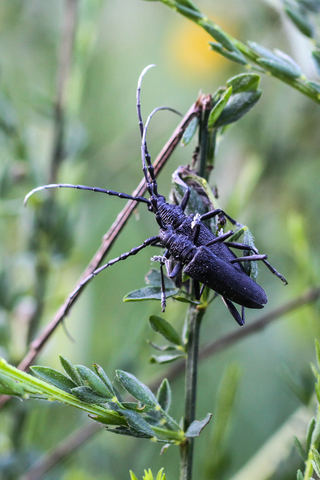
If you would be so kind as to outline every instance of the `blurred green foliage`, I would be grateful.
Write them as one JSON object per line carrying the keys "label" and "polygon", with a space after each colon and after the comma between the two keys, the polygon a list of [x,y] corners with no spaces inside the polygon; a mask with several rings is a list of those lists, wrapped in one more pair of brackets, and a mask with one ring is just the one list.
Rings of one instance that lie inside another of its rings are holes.
{"label": "blurred green foliage", "polygon": [[[46,325],[67,295],[100,244],[101,239],[124,205],[123,200],[74,191],[41,192],[23,209],[23,197],[31,188],[47,182],[53,142],[53,116],[60,37],[65,1],[15,0],[0,3],[0,222],[1,254],[0,291],[0,352],[12,362],[18,362],[25,352],[28,339]],[[79,5],[74,53],[66,105],[64,159],[57,181],[104,187],[130,193],[141,180],[140,141],[135,109],[135,88],[140,71],[149,63],[157,63],[142,87],[142,107],[144,117],[156,106],[166,104],[185,113],[200,91],[212,93],[230,77],[243,72],[241,67],[208,50],[209,36],[187,20],[165,9],[159,2],[84,0]],[[264,76],[261,82],[262,96],[257,106],[228,132],[216,158],[212,182],[218,186],[220,207],[251,228],[260,252],[266,252],[271,263],[286,276],[290,285],[284,289],[264,267],[260,270],[259,281],[269,296],[268,311],[319,283],[319,147],[318,142],[319,106],[275,79]],[[218,479],[231,478],[271,436],[281,428],[301,403],[283,374],[284,368],[298,384],[301,378],[308,378],[309,362],[314,356],[314,336],[319,337],[319,307],[314,305],[302,308],[259,334],[251,337],[202,364],[199,371],[198,418],[213,410],[223,370],[232,361],[240,362],[242,373],[229,440],[228,467]],[[140,286],[151,265],[149,249],[103,273],[90,284],[65,321],[74,340],[72,344],[61,327],[49,342],[38,362],[57,368],[59,353],[81,364],[99,363],[110,372],[116,368],[130,371],[145,382],[165,372],[166,367],[147,363],[152,350],[144,339],[158,340],[148,324],[148,316],[160,314],[158,302],[122,303],[124,295]],[[1,456],[0,469],[6,480],[17,478],[16,462],[22,470],[46,453],[87,420],[81,413],[68,411],[67,407],[36,402],[21,407],[16,399],[1,412],[0,443]],[[170,450],[160,458],[158,445],[136,443],[135,439],[115,438],[101,432],[65,463],[47,475],[47,479],[109,479],[128,478],[130,468],[140,478],[149,465],[155,473],[165,465],[167,480],[178,477],[178,453]],[[280,15],[282,6],[271,1],[231,0],[212,2],[204,0],[196,2],[199,7],[234,36],[287,52],[299,63],[308,77],[318,81],[304,37]],[[110,259],[130,249],[158,231],[154,219],[143,207],[139,207],[112,250]],[[222,303],[216,300],[207,315],[203,329],[203,339],[213,340],[237,328]],[[148,132],[148,144],[153,159],[176,127],[177,119],[167,112],[154,117]],[[159,178],[159,191],[168,196],[172,174],[179,165],[190,163],[193,151],[192,144],[178,150]],[[217,434],[209,428],[197,442],[195,471],[201,471],[208,455],[207,446]],[[170,300],[164,317],[179,331],[183,325],[185,306]],[[176,399],[183,398],[182,378],[172,384]],[[256,312],[247,312],[247,324],[259,316]],[[35,318],[37,323],[30,334],[30,321]],[[309,380],[302,383],[310,394]],[[182,414],[180,410],[171,412],[175,418]]]}

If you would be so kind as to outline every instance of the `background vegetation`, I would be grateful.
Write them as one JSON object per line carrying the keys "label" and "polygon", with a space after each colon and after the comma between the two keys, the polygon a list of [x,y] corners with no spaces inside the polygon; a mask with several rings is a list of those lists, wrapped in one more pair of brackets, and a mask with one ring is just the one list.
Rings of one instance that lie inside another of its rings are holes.
{"label": "background vegetation", "polygon": [[[61,33],[65,11],[65,1],[0,2],[0,112],[1,278],[0,303],[1,355],[17,364],[25,353],[28,338],[48,323],[99,246],[102,237],[124,205],[123,200],[74,191],[56,191],[53,195],[57,202],[54,210],[48,210],[40,222],[34,214],[47,196],[44,192],[23,209],[23,197],[31,188],[50,181],[54,140],[54,114]],[[140,71],[149,63],[157,64],[145,80],[142,92],[142,108],[145,116],[157,105],[169,105],[185,113],[200,92],[212,93],[229,78],[245,69],[208,50],[207,43],[212,39],[196,26],[155,2],[82,0],[79,4],[73,61],[65,98],[65,157],[57,178],[59,182],[82,183],[130,193],[141,180],[140,141],[135,109],[135,88]],[[258,279],[270,298],[266,313],[319,284],[319,162],[318,143],[319,105],[271,77],[263,76],[261,84],[263,94],[257,106],[227,134],[220,148],[212,178],[218,186],[220,206],[238,220],[249,225],[260,251],[268,253],[270,262],[290,281],[286,289],[263,267]],[[282,427],[311,394],[313,384],[308,362],[314,359],[314,337],[319,337],[319,309],[314,303],[289,314],[259,334],[250,337],[201,364],[199,375],[198,418],[214,410],[217,390],[225,368],[234,361],[241,367],[241,375],[228,450],[232,460],[223,478],[241,479],[235,473],[277,432],[282,446]],[[139,256],[119,264],[95,279],[67,318],[66,327],[76,342],[71,342],[61,326],[36,362],[58,368],[58,354],[68,357],[72,362],[85,364],[100,363],[111,377],[116,368],[130,371],[145,382],[157,375],[165,375],[166,367],[150,365],[146,360],[153,352],[145,340],[156,338],[147,321],[149,314],[159,314],[159,303],[121,303],[125,294],[144,285],[144,276],[150,268],[150,251],[143,251]],[[51,449],[88,420],[84,415],[60,405],[49,405],[37,401],[20,404],[16,399],[1,412],[0,450],[1,454],[0,470],[7,472],[17,461],[22,470]],[[78,479],[126,479],[130,468],[140,477],[145,467],[158,471],[163,465],[169,480],[178,477],[178,452],[173,449],[160,458],[158,446],[108,434],[102,431],[45,478]],[[280,48],[297,60],[308,77],[316,78],[308,42],[283,15],[280,1],[227,0],[214,2],[198,0],[197,6],[230,33],[244,41],[250,39],[270,48]],[[153,216],[140,206],[111,251],[110,259],[131,248],[157,232]],[[202,328],[205,341],[216,339],[238,328],[220,300]],[[154,118],[148,133],[149,147],[154,158],[176,126],[177,119],[167,112]],[[160,192],[167,195],[170,189],[171,175],[178,165],[190,163],[192,146],[177,151],[159,178]],[[198,439],[195,472],[209,455],[210,428]],[[184,306],[170,301],[164,318],[174,318],[174,327],[180,328],[184,319]],[[183,396],[181,378],[172,383],[176,399]],[[173,416],[179,418],[183,409],[176,400]],[[255,311],[247,313],[247,325],[259,316]],[[280,447],[273,442],[271,459]],[[45,298],[38,289],[46,281]],[[18,477],[16,472],[4,474],[6,479]],[[258,462],[254,479],[264,467]],[[41,235],[50,229],[51,237]],[[28,334],[31,318],[34,326]]]}

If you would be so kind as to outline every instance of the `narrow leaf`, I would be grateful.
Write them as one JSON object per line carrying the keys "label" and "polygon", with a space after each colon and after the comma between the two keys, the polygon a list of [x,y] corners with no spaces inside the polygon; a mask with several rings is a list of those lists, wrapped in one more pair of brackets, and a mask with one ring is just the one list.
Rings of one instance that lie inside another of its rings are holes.
{"label": "narrow leaf", "polygon": [[103,397],[109,399],[113,397],[113,393],[97,375],[88,368],[84,366],[80,365],[76,365],[75,367],[81,377],[88,385],[94,392]]}
{"label": "narrow leaf", "polygon": [[181,345],[181,340],[179,335],[175,329],[173,328],[171,324],[164,319],[158,316],[154,315],[153,315],[149,317],[149,322],[152,329],[163,336],[165,339],[171,342],[176,345]]}
{"label": "narrow leaf", "polygon": [[300,73],[300,76],[303,75],[303,72],[301,68],[289,55],[278,49],[274,49],[275,54],[283,60],[285,61],[293,67],[296,71]]}
{"label": "narrow leaf", "polygon": [[110,392],[114,395],[116,395],[112,384],[104,370],[103,371],[102,367],[96,364],[93,364],[93,368],[94,368],[97,374],[101,379],[104,383]]}
{"label": "narrow leaf", "polygon": [[259,65],[263,66],[264,68],[272,73],[277,75],[278,74],[285,76],[285,77],[294,79],[300,77],[301,73],[286,62],[281,62],[280,59],[275,61],[274,60],[266,59],[259,59],[258,61]]}
{"label": "narrow leaf", "polygon": [[[152,268],[151,271],[146,274],[145,279],[146,283],[151,286],[154,286],[161,287],[161,275],[159,269]],[[166,290],[167,289],[171,289],[175,288],[175,284],[174,281],[169,278],[165,275],[164,277]]]}
{"label": "narrow leaf", "polygon": [[186,129],[182,137],[181,142],[182,145],[185,146],[189,144],[196,132],[199,122],[198,118],[196,116],[189,124]]}
{"label": "narrow leaf", "polygon": [[168,413],[171,403],[171,398],[172,398],[170,385],[167,379],[164,379],[161,384],[158,390],[157,395],[158,402],[163,410]]}
{"label": "narrow leaf", "polygon": [[91,387],[81,386],[72,389],[70,392],[80,400],[86,403],[95,404],[103,404],[107,402],[107,399],[99,395],[92,391]]}
{"label": "narrow leaf", "polygon": [[152,438],[155,436],[153,431],[149,424],[147,422],[139,413],[129,410],[121,410],[121,412],[126,419],[128,424],[129,428],[139,435],[139,437],[146,438]]}
{"label": "narrow leaf", "polygon": [[212,417],[212,413],[208,413],[204,419],[202,420],[196,420],[191,423],[185,434],[186,437],[195,437],[199,436],[204,427],[209,423]]}
{"label": "narrow leaf", "polygon": [[212,129],[213,128],[215,123],[221,114],[227,103],[232,93],[232,86],[230,86],[224,93],[219,100],[212,109],[209,115],[208,122],[208,129]]}
{"label": "narrow leaf", "polygon": [[312,52],[312,56],[313,62],[315,66],[316,70],[319,76],[320,74],[320,50],[315,50]]}
{"label": "narrow leaf", "polygon": [[314,468],[319,478],[320,476],[320,455],[316,448],[312,448],[312,451],[314,462],[313,461]]}
{"label": "narrow leaf", "polygon": [[149,345],[155,349],[159,351],[176,351],[177,349],[176,347],[172,345],[168,345],[162,346],[155,344],[154,342],[148,341]]}
{"label": "narrow leaf", "polygon": [[307,9],[314,13],[316,13],[320,12],[320,1],[318,0],[299,0],[300,4],[301,4]]}
{"label": "narrow leaf", "polygon": [[314,90],[319,93],[320,93],[320,83],[318,82],[310,81],[306,83]]}
{"label": "narrow leaf", "polygon": [[259,99],[261,95],[261,89],[256,91],[248,91],[239,93],[231,96],[227,104],[219,118],[216,123],[215,127],[219,127],[227,125],[236,121],[240,119],[244,115],[256,104]]}
{"label": "narrow leaf", "polygon": [[232,86],[233,91],[232,89],[233,94],[240,93],[246,91],[256,91],[258,88],[260,81],[260,76],[256,74],[252,73],[243,73],[245,74],[240,74],[233,77],[228,80],[226,85],[229,86],[227,87]]}
{"label": "narrow leaf", "polygon": [[307,457],[307,455],[299,440],[295,435],[294,438],[294,442],[297,449],[303,461],[306,461]]}
{"label": "narrow leaf", "polygon": [[300,471],[302,470],[298,470],[297,473],[297,480],[304,480],[304,476],[302,472]]}
{"label": "narrow leaf", "polygon": [[200,305],[201,303],[200,301],[194,300],[190,298],[178,295],[176,295],[175,294],[174,299],[182,303],[186,303],[194,305]]}
{"label": "narrow leaf", "polygon": [[236,51],[230,52],[229,51],[224,49],[222,45],[220,43],[210,42],[209,41],[210,48],[214,51],[220,54],[229,60],[233,61],[236,63],[243,65],[247,65],[248,63],[246,59],[240,51]]}
{"label": "narrow leaf", "polygon": [[196,12],[200,12],[200,10],[189,0],[177,0],[177,3],[190,9],[195,11]]}
{"label": "narrow leaf", "polygon": [[135,398],[144,404],[157,406],[158,404],[157,399],[148,387],[141,382],[133,375],[127,372],[120,370],[116,370],[116,377],[123,387],[126,390]]}
{"label": "narrow leaf", "polygon": [[67,374],[78,386],[82,386],[83,382],[79,374],[72,363],[67,359],[61,355],[59,355],[61,365]]}
{"label": "narrow leaf", "polygon": [[250,41],[247,42],[247,43],[251,49],[252,50],[258,55],[263,58],[272,60],[277,61],[278,59],[275,53],[272,52],[272,51],[265,47],[258,44],[258,43]]}
{"label": "narrow leaf", "polygon": [[302,34],[310,38],[313,38],[314,36],[315,29],[313,24],[301,9],[294,8],[293,6],[286,5],[284,8],[287,15]]}
{"label": "narrow leaf", "polygon": [[306,450],[308,451],[310,450],[311,442],[312,437],[313,433],[316,423],[316,419],[313,417],[310,422],[308,426],[307,435],[306,446]]}
{"label": "narrow leaf", "polygon": [[314,429],[312,434],[311,441],[311,445],[313,445],[317,447],[319,446],[320,436],[320,422],[316,420]]}
{"label": "narrow leaf", "polygon": [[150,359],[150,363],[164,364],[173,362],[174,361],[180,359],[186,358],[187,357],[183,354],[176,354],[168,355],[170,354],[166,355],[161,355],[157,356],[153,355]]}
{"label": "narrow leaf", "polygon": [[[161,287],[157,287],[151,286],[153,287],[145,287],[131,292],[124,297],[123,302],[135,301],[156,300],[161,300],[162,293],[161,291]],[[178,294],[179,289],[166,289],[166,298],[168,298]]]}
{"label": "narrow leaf", "polygon": [[130,480],[138,480],[138,479],[132,471],[130,469]]}
{"label": "narrow leaf", "polygon": [[78,385],[68,377],[64,375],[60,372],[56,370],[49,367],[37,366],[31,367],[32,372],[34,372],[36,376],[55,386],[68,393],[71,393],[72,389]]}
{"label": "narrow leaf", "polygon": [[231,52],[237,51],[238,53],[238,50],[232,42],[226,35],[225,33],[218,28],[213,25],[214,24],[203,23],[202,26],[214,39],[228,51]]}
{"label": "narrow leaf", "polygon": [[25,390],[23,386],[8,376],[4,374],[0,373],[0,384],[3,388],[3,391],[7,393],[4,394],[22,396],[25,392]]}

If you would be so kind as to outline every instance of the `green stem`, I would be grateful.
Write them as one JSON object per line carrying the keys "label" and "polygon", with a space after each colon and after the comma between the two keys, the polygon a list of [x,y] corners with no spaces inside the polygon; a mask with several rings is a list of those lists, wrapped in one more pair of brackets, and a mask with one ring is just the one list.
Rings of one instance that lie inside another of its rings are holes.
{"label": "green stem", "polygon": [[102,417],[112,424],[119,425],[125,425],[126,424],[123,418],[117,413],[104,407],[98,405],[85,403],[78,399],[74,396],[62,390],[24,372],[8,364],[5,360],[0,358],[0,372],[12,379],[20,383],[25,389],[25,393],[22,398],[27,398],[33,395],[40,395],[47,399],[59,401],[82,410],[93,416],[98,416]]}
{"label": "green stem", "polygon": [[[187,7],[177,1],[167,0],[159,0],[164,4],[189,19],[208,32],[216,41],[220,42],[219,34],[223,35],[229,42],[249,60],[257,66],[261,72],[268,74],[277,78],[290,86],[317,103],[320,104],[320,94],[310,87],[307,79],[303,77],[293,78],[283,75],[272,70],[267,65],[263,65],[263,70],[259,64],[260,56],[255,51],[226,32],[222,28],[199,11],[194,5]],[[254,69],[256,68],[248,63],[246,67],[250,69]]]}
{"label": "green stem", "polygon": [[[197,375],[199,343],[199,338],[201,321],[206,309],[199,309],[195,306],[191,305],[188,312],[189,322],[187,353],[185,380],[185,407],[184,432],[195,419],[196,397]],[[193,454],[194,440],[190,438],[183,443],[180,448],[181,461],[180,472],[180,480],[191,480],[192,476]]]}
{"label": "green stem", "polygon": [[[310,477],[312,477],[314,468],[313,470],[312,460],[314,460],[313,449],[318,449],[318,445],[314,444],[319,442],[315,441],[312,437],[312,439],[308,454],[308,457],[305,463],[305,467],[304,480],[309,480]],[[320,421],[320,405],[318,404],[316,420],[316,425],[319,425]]]}

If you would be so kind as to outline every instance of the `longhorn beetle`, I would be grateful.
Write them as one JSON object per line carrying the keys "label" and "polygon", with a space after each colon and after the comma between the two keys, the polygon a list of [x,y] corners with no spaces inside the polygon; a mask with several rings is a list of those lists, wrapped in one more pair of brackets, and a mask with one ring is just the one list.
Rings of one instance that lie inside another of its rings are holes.
{"label": "longhorn beetle", "polygon": [[[137,93],[137,110],[141,139],[141,146],[142,168],[150,198],[139,196],[134,197],[128,194],[89,186],[68,184],[51,184],[38,187],[29,192],[25,198],[25,204],[29,197],[40,190],[56,188],[72,188],[102,193],[146,204],[150,212],[154,213],[156,221],[159,227],[159,234],[146,239],[142,244],[121,255],[95,270],[80,283],[70,296],[70,302],[79,292],[85,284],[102,271],[118,262],[136,254],[149,245],[159,245],[165,249],[163,256],[156,256],[152,259],[160,262],[161,284],[161,304],[163,312],[166,305],[163,266],[168,264],[169,258],[175,262],[172,270],[167,268],[169,277],[174,278],[183,271],[194,281],[196,298],[200,299],[204,287],[207,286],[221,296],[226,306],[239,325],[244,325],[244,308],[260,309],[264,307],[268,300],[265,292],[253,279],[248,276],[241,262],[261,260],[271,271],[287,285],[287,280],[266,261],[267,255],[260,255],[254,247],[248,245],[226,241],[234,234],[232,230],[217,236],[210,231],[203,222],[211,218],[223,215],[231,224],[240,227],[241,225],[219,208],[201,215],[197,214],[188,216],[184,213],[190,197],[190,187],[186,190],[180,205],[169,204],[163,195],[159,194],[153,166],[148,150],[146,139],[147,129],[152,117],[157,111],[165,109],[178,113],[173,109],[166,107],[159,107],[153,110],[147,119],[145,126],[142,119],[140,97],[142,80],[147,70],[155,65],[149,65],[142,72],[138,80]],[[238,258],[229,247],[243,250],[254,254]],[[241,305],[241,315],[235,307],[234,303]]]}

